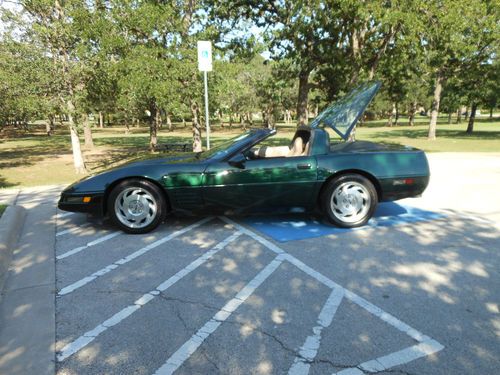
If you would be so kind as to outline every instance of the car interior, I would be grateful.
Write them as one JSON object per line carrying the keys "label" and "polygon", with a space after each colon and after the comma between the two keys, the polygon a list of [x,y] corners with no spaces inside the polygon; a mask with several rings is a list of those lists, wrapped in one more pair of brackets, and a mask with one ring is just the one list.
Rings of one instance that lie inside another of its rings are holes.
{"label": "car interior", "polygon": [[253,147],[246,156],[251,159],[275,158],[278,157],[291,157],[304,156],[309,154],[311,141],[311,133],[309,129],[305,128],[299,128],[296,132],[289,146],[269,146]]}

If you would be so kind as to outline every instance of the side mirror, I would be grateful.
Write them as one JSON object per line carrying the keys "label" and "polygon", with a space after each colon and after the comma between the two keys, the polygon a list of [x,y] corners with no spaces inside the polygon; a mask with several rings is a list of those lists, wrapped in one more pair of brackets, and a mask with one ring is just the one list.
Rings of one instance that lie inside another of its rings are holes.
{"label": "side mirror", "polygon": [[239,153],[235,155],[228,160],[229,165],[239,168],[244,169],[245,167],[245,165],[246,159],[244,155],[240,153]]}

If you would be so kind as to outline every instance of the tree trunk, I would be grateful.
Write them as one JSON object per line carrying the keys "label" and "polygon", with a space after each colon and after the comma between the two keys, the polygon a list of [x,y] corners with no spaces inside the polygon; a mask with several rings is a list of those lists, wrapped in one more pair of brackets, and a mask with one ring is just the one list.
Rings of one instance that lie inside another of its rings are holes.
{"label": "tree trunk", "polygon": [[229,115],[229,128],[232,129],[233,123],[233,116],[231,112]]}
{"label": "tree trunk", "polygon": [[450,124],[451,124],[452,120],[452,114],[451,110],[448,114],[448,119],[447,123]]}
{"label": "tree trunk", "polygon": [[83,117],[84,135],[84,139],[85,143],[84,144],[86,148],[93,149],[94,147],[93,139],[90,125],[87,114],[84,114]]}
{"label": "tree trunk", "polygon": [[86,173],[86,168],[81,150],[80,142],[76,128],[73,122],[72,114],[70,115],[68,120],[70,124],[70,130],[72,149],[75,172],[78,174],[82,174]]}
{"label": "tree trunk", "polygon": [[394,125],[397,126],[398,124],[400,114],[399,111],[399,104],[397,101],[395,104],[395,121]]}
{"label": "tree trunk", "polygon": [[417,103],[413,101],[410,107],[409,116],[409,120],[408,122],[409,126],[414,126],[414,123],[415,115],[417,107]]}
{"label": "tree trunk", "polygon": [[381,59],[385,53],[387,47],[391,42],[398,31],[399,33],[400,26],[391,26],[390,30],[383,38],[375,56],[374,55],[369,64],[369,70],[368,79],[373,80],[376,71],[379,63]]}
{"label": "tree trunk", "polygon": [[171,119],[171,115],[168,111],[166,114],[166,120],[169,133],[170,132],[174,131],[173,130],[173,125]]}
{"label": "tree trunk", "polygon": [[489,118],[492,119],[493,117],[493,107],[490,108]]}
{"label": "tree trunk", "polygon": [[158,109],[157,105],[155,101],[153,101],[150,106],[150,137],[149,148],[152,153],[156,149],[158,141],[157,142],[158,120]]}
{"label": "tree trunk", "polygon": [[125,116],[125,125],[126,127],[125,134],[129,134],[130,132],[129,119],[127,113]]}
{"label": "tree trunk", "polygon": [[190,104],[191,109],[192,119],[193,142],[193,152],[198,153],[203,151],[202,148],[201,131],[200,122],[199,124],[198,110],[199,112],[198,104],[193,100],[191,100],[191,106]]}
{"label": "tree trunk", "polygon": [[52,128],[53,120],[51,116],[49,116],[49,118],[47,122],[46,123],[46,130],[47,136],[51,136],[52,134]]}
{"label": "tree trunk", "polygon": [[298,125],[308,125],[308,101],[309,85],[309,81],[308,83],[310,72],[307,70],[302,70],[299,75],[299,83],[297,105],[297,117]]}
{"label": "tree trunk", "polygon": [[102,110],[101,112],[100,110],[98,114],[99,118],[99,127],[102,128],[104,127],[104,122]]}
{"label": "tree trunk", "polygon": [[387,123],[388,128],[393,126],[393,120],[396,113],[396,103],[394,102],[392,102],[392,109],[391,109]]}
{"label": "tree trunk", "polygon": [[[73,114],[75,111],[75,107],[71,99],[70,99],[65,102],[65,104],[68,111],[67,120],[70,131],[73,159],[76,174],[83,174],[87,172],[82,153],[81,148],[80,141],[77,130],[76,125],[74,121]],[[69,89],[72,89],[71,85]],[[71,90],[71,94],[73,94]]]}
{"label": "tree trunk", "polygon": [[224,128],[224,124],[223,113],[221,109],[219,109],[217,113],[218,113],[218,116],[221,129],[222,128]]}
{"label": "tree trunk", "polygon": [[250,112],[246,112],[246,119],[251,127],[252,125],[253,127],[253,123],[252,114]]}
{"label": "tree trunk", "polygon": [[241,125],[243,130],[245,131],[247,130],[246,123],[244,120],[244,114],[243,116],[240,112],[239,117],[240,125]]}
{"label": "tree trunk", "polygon": [[461,123],[462,113],[462,107],[460,106],[457,111],[457,113],[456,124],[457,124]]}
{"label": "tree trunk", "polygon": [[273,106],[269,106],[267,109],[266,114],[267,129],[273,129],[275,124],[274,114],[274,110]]}
{"label": "tree trunk", "polygon": [[356,130],[357,126],[354,126],[350,133],[348,138],[348,142],[354,142],[356,137]]}
{"label": "tree trunk", "polygon": [[432,104],[431,109],[431,117],[429,126],[428,137],[429,140],[436,140],[436,128],[440,102],[442,89],[443,77],[441,72],[438,72],[435,81],[434,91]]}
{"label": "tree trunk", "polygon": [[161,129],[162,128],[162,124],[161,109],[157,108],[156,109],[155,120],[157,128],[157,129]]}
{"label": "tree trunk", "polygon": [[111,126],[110,115],[109,113],[106,114],[107,122],[107,126],[109,127]]}
{"label": "tree trunk", "polygon": [[477,108],[478,104],[475,102],[473,102],[471,106],[470,116],[469,119],[468,126],[466,132],[468,134],[472,134],[473,132],[474,124],[476,113]]}

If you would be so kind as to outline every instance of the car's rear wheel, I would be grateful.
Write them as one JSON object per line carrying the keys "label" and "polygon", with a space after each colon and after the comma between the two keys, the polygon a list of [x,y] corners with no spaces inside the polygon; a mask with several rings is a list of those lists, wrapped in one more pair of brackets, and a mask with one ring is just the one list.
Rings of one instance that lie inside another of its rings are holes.
{"label": "car's rear wheel", "polygon": [[109,196],[108,203],[108,211],[112,222],[127,233],[136,234],[146,233],[156,228],[166,218],[166,203],[164,195],[158,187],[149,181],[133,179],[123,181],[113,188]]}
{"label": "car's rear wheel", "polygon": [[376,189],[371,181],[365,177],[357,174],[346,174],[338,177],[329,182],[322,194],[321,201],[322,207],[329,221],[338,226],[346,228],[358,227],[367,223],[374,213],[378,200]]}

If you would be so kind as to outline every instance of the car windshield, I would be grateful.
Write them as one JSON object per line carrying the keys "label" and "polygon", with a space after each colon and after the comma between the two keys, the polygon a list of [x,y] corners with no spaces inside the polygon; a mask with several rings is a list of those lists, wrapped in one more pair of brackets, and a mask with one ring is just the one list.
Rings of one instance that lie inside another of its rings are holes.
{"label": "car windshield", "polygon": [[234,149],[239,147],[240,142],[245,140],[249,138],[253,133],[250,131],[239,135],[228,140],[224,141],[216,146],[211,148],[210,150],[206,150],[201,153],[200,157],[204,159],[219,159],[223,157],[232,153]]}

